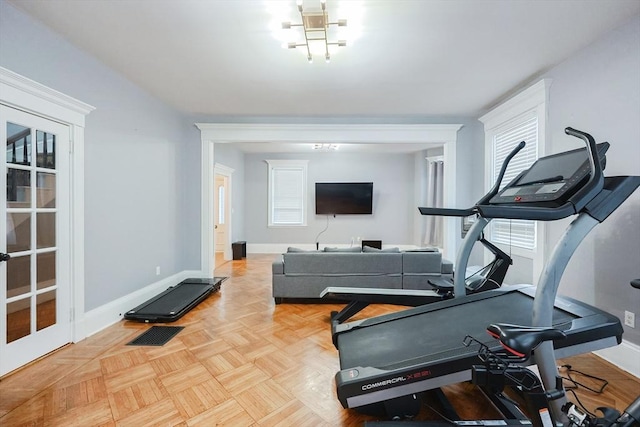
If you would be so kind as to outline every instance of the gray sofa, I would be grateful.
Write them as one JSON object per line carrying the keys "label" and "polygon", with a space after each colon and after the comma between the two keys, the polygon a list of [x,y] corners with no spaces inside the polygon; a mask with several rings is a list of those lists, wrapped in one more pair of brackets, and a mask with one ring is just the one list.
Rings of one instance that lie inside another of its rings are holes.
{"label": "gray sofa", "polygon": [[308,300],[318,299],[322,291],[328,287],[390,288],[394,289],[431,289],[428,279],[452,277],[453,267],[451,261],[443,260],[441,252],[426,250],[401,252],[396,249],[395,251],[340,252],[335,250],[331,251],[287,252],[272,263],[272,287],[274,300],[279,303],[289,300]]}

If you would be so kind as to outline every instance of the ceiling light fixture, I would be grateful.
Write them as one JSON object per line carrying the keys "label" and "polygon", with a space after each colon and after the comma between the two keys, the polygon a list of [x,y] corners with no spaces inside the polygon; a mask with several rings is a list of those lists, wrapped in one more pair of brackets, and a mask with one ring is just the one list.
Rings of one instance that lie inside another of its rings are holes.
{"label": "ceiling light fixture", "polygon": [[321,10],[309,11],[303,9],[302,0],[297,0],[297,7],[301,17],[302,24],[293,24],[290,22],[282,22],[282,29],[290,29],[293,27],[303,27],[305,42],[289,42],[286,46],[290,49],[304,46],[307,50],[307,59],[309,63],[313,63],[313,58],[310,47],[310,42],[320,41],[324,43],[324,54],[326,62],[330,62],[329,46],[334,45],[342,47],[346,45],[346,40],[340,40],[336,42],[328,42],[327,30],[330,25],[335,25],[340,27],[344,27],[348,24],[346,19],[341,19],[336,22],[329,22],[328,14],[326,8],[326,0],[320,0]]}

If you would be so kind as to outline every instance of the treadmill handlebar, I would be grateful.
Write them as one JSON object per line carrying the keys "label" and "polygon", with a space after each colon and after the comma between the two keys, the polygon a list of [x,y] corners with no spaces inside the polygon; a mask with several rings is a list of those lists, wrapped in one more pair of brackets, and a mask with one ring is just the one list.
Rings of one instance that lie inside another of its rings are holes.
{"label": "treadmill handlebar", "polygon": [[[566,127],[565,133],[583,140],[587,146],[590,168],[589,180],[566,202],[559,206],[544,207],[540,206],[527,206],[526,204],[506,205],[499,205],[479,204],[477,207],[481,216],[488,218],[520,219],[548,221],[562,219],[580,212],[586,205],[598,195],[604,186],[604,178],[603,171],[599,157],[595,140],[590,134],[568,127]],[[607,149],[609,144],[603,143]]]}
{"label": "treadmill handlebar", "polygon": [[487,203],[493,197],[498,193],[508,165],[514,156],[526,146],[525,141],[521,141],[507,156],[502,164],[501,169],[494,185],[473,207],[465,209],[447,208],[419,207],[419,211],[423,215],[450,216],[459,217],[466,217],[478,213],[477,206]]}
{"label": "treadmill handlebar", "polygon": [[[604,183],[604,177],[602,165],[599,159],[598,150],[594,138],[587,133],[567,126],[565,133],[583,140],[587,146],[587,150],[589,157],[590,170],[591,170],[589,181],[572,196],[573,203],[575,206],[576,213],[583,209],[586,204],[590,201],[602,190]],[[605,142],[606,148],[610,145]]]}
{"label": "treadmill handlebar", "polygon": [[504,177],[508,165],[514,156],[525,147],[526,144],[525,141],[521,141],[507,156],[502,164],[501,169],[494,185],[487,194],[480,199],[475,205],[482,205],[488,203],[490,199],[497,195],[500,189],[500,185]]}
{"label": "treadmill handlebar", "polygon": [[457,217],[466,217],[477,213],[476,207],[466,209],[446,208],[420,207],[418,209],[422,215],[450,216]]}
{"label": "treadmill handlebar", "polygon": [[533,220],[550,221],[565,218],[575,214],[576,212],[575,206],[570,202],[566,203],[558,207],[544,208],[546,207],[526,207],[522,205],[488,205],[478,206],[478,210],[481,216],[488,218],[515,219]]}

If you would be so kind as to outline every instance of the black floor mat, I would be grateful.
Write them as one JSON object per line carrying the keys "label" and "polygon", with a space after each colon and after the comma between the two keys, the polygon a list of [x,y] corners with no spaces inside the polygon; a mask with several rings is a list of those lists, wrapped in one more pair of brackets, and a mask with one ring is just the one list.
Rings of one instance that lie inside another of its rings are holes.
{"label": "black floor mat", "polygon": [[150,346],[162,346],[169,341],[185,327],[177,326],[152,326],[152,327],[127,344],[127,345]]}

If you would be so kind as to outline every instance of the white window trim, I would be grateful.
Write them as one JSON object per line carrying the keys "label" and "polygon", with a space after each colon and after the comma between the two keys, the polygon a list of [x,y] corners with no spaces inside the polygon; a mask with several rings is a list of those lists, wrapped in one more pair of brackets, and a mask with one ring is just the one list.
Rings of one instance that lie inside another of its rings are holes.
{"label": "white window trim", "polygon": [[[308,174],[308,160],[265,160],[268,165],[268,227],[275,227],[279,228],[288,227],[302,227],[307,226],[308,204],[309,193],[307,176]],[[286,224],[274,223],[273,214],[273,198],[274,192],[273,173],[274,169],[302,169],[302,188],[303,192],[302,197],[302,222],[297,224]]]}
{"label": "white window trim", "polygon": [[[537,116],[538,122],[538,157],[542,157],[546,151],[547,143],[547,109],[549,90],[551,83],[551,79],[542,79],[501,104],[486,114],[479,118],[485,128],[485,186],[488,190],[493,184],[490,180],[491,175],[490,166],[492,162],[492,148],[494,136],[503,129],[511,125],[516,121],[521,121],[524,116]],[[545,238],[546,232],[544,222],[538,220],[536,236],[537,245],[534,251],[516,247],[502,248],[515,255],[533,260],[533,279],[535,284],[542,271],[545,253]]]}

